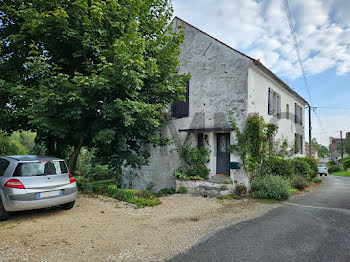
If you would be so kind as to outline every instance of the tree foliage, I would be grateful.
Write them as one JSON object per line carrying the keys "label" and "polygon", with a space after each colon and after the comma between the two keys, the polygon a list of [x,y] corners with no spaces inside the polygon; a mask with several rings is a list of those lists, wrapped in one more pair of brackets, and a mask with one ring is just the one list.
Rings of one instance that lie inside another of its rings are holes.
{"label": "tree foliage", "polygon": [[69,147],[73,147],[69,160],[69,167],[73,167],[80,150],[84,146],[93,146],[97,148],[97,154],[104,160],[118,166],[123,164],[137,166],[147,163],[148,153],[143,150],[142,144],[163,145],[169,141],[160,135],[158,131],[166,121],[167,116],[165,108],[175,100],[182,100],[188,76],[179,77],[177,72],[179,52],[179,46],[183,39],[183,34],[174,34],[169,23],[172,16],[172,10],[167,0],[49,0],[30,0],[26,1],[4,0],[0,10],[2,47],[0,51],[0,128],[9,131],[23,129],[37,131],[37,143],[45,143],[48,154],[63,157],[65,150]]}

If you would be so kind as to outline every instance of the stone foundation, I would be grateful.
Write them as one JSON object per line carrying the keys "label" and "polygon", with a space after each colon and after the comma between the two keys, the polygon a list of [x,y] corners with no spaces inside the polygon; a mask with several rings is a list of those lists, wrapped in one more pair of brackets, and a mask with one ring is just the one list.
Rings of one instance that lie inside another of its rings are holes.
{"label": "stone foundation", "polygon": [[206,197],[215,197],[224,195],[228,195],[233,193],[233,183],[227,184],[209,181],[195,180],[186,180],[176,179],[176,191],[178,192],[180,187],[184,187],[187,188],[189,194],[200,195]]}

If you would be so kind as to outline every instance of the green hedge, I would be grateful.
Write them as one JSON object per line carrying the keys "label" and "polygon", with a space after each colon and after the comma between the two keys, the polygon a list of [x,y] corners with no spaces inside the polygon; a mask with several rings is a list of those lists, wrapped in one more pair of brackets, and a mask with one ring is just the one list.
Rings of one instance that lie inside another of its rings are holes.
{"label": "green hedge", "polygon": [[290,179],[294,178],[294,173],[293,166],[291,160],[282,159],[276,158],[270,158],[265,161],[264,162],[261,167],[259,172],[261,176],[271,175],[275,175],[284,177]]}
{"label": "green hedge", "polygon": [[333,165],[328,168],[328,172],[331,173],[337,172],[341,170],[341,168],[336,165]]}
{"label": "green hedge", "polygon": [[[159,199],[156,199],[157,195],[153,195],[147,190],[125,189],[120,189],[113,185],[106,185],[86,183],[77,181],[78,188],[82,193],[89,194],[98,194],[102,195],[130,203],[134,204],[138,208],[148,206],[152,207],[158,205],[162,203]],[[165,195],[165,193],[163,192],[158,195]],[[167,194],[171,191],[167,190]]]}
{"label": "green hedge", "polygon": [[306,160],[298,158],[296,158],[292,160],[293,168],[294,166],[294,171],[295,175],[300,176],[307,180],[311,180],[311,179],[313,176],[313,172],[310,167],[310,166]]}
{"label": "green hedge", "polygon": [[310,179],[312,180],[313,178],[317,177],[318,173],[318,168],[316,160],[314,158],[306,157],[304,158],[299,158],[299,159],[308,163],[310,167],[311,171],[311,175]]}
{"label": "green hedge", "polygon": [[347,160],[343,160],[343,166],[346,171],[349,167],[350,169],[350,159],[345,159]]}
{"label": "green hedge", "polygon": [[253,179],[251,186],[251,190],[254,196],[258,198],[265,199],[285,200],[289,198],[290,197],[290,193],[289,188],[290,188],[290,184],[289,180],[279,176],[268,175],[262,177],[258,176]]}

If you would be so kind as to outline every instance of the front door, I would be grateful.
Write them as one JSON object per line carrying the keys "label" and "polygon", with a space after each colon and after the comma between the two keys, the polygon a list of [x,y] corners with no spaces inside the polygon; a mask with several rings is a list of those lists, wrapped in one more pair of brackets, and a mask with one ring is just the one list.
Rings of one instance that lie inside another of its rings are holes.
{"label": "front door", "polygon": [[230,134],[228,133],[217,133],[217,159],[216,174],[230,175],[229,165],[230,159],[230,154],[228,151],[228,147],[230,144]]}

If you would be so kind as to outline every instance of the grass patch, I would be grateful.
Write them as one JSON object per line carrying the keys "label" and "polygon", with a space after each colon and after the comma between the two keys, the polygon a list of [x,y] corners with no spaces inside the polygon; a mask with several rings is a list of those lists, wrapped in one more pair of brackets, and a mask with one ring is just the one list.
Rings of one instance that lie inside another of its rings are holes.
{"label": "grass patch", "polygon": [[290,187],[289,190],[290,194],[294,194],[299,192],[299,190],[298,189],[294,187]]}
{"label": "grass patch", "polygon": [[344,171],[340,171],[332,173],[332,175],[343,176],[350,176],[350,172],[348,171],[342,170]]}

